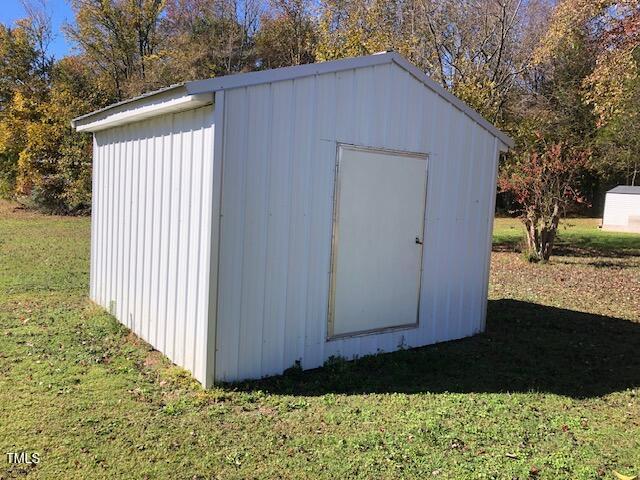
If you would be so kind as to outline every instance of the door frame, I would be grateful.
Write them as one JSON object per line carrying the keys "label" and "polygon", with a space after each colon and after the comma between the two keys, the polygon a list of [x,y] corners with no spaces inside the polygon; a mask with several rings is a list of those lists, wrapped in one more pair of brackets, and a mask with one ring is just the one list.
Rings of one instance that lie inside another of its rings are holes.
{"label": "door frame", "polygon": [[[417,328],[419,324],[423,270],[424,247],[427,207],[429,168],[429,154],[424,152],[417,152],[337,142],[334,176],[332,214],[331,251],[330,259],[328,308],[326,341],[355,337],[387,332]],[[338,256],[339,220],[340,193],[341,189],[340,163],[343,150],[370,152],[421,159],[425,161],[425,185],[422,224],[421,230],[422,234],[422,244],[420,250],[420,262],[417,297],[416,321],[413,323],[365,330],[334,335],[336,274],[336,267]]]}

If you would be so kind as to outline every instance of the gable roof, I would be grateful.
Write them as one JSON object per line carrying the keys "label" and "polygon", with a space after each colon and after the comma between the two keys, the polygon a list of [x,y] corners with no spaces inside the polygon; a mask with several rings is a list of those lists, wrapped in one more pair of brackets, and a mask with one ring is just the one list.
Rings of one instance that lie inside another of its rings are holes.
{"label": "gable roof", "polygon": [[619,185],[612,189],[606,193],[625,194],[640,195],[640,186],[635,186]]}
{"label": "gable roof", "polygon": [[[72,126],[79,131],[99,131],[121,121],[121,118],[109,119],[115,116],[122,117],[124,112],[133,109],[142,109],[141,116],[136,115],[136,120],[180,109],[194,108],[199,105],[213,102],[213,92],[311,76],[385,64],[395,64],[406,71],[435,93],[476,122],[508,147],[514,147],[513,140],[461,100],[452,94],[403,57],[395,52],[382,52],[372,55],[308,64],[254,72],[235,74],[208,79],[186,82],[152,92],[108,106],[104,108],[76,118],[72,122]],[[162,102],[157,97],[161,97],[174,104],[172,109],[163,108]]]}

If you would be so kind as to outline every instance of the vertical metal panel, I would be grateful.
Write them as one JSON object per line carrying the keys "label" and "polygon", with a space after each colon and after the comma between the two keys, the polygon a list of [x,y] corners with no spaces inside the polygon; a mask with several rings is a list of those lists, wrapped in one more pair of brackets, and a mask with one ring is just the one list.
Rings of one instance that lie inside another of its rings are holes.
{"label": "vertical metal panel", "polygon": [[[444,341],[450,336],[450,303],[452,259],[449,251],[455,251],[452,243],[456,233],[455,228],[455,213],[459,194],[458,159],[454,149],[460,131],[457,124],[458,113],[443,101],[439,101],[441,118],[434,142],[430,147],[434,152],[434,159],[431,163],[430,180],[430,186],[435,183],[439,185],[438,190],[432,195],[428,193],[427,206],[427,223],[430,229],[438,231],[440,240],[437,245],[431,248],[425,243],[425,252],[426,260],[423,266],[425,273],[425,277],[430,279],[430,284],[437,284],[438,296],[434,299],[435,305],[434,316],[432,320],[434,324],[434,334],[433,341]],[[430,210],[430,201],[439,202]],[[434,221],[430,222],[430,215],[434,217]]]}
{"label": "vertical metal panel", "polygon": [[[130,267],[132,258],[131,252],[132,238],[131,232],[132,228],[132,217],[133,211],[132,198],[134,193],[132,189],[132,166],[134,161],[134,155],[132,142],[127,142],[125,146],[126,148],[126,154],[124,160],[124,169],[125,173],[124,182],[124,209],[122,235],[122,243],[119,247],[122,251],[121,276],[121,287],[120,294],[122,298],[121,304],[123,315],[126,315],[128,324],[131,325],[133,318],[131,314],[129,314],[131,305],[130,282],[132,270]],[[133,131],[127,127],[128,134],[133,136]]]}
{"label": "vertical metal panel", "polygon": [[[160,256],[162,239],[161,234],[162,212],[160,208],[164,194],[162,187],[162,181],[164,154],[163,148],[164,144],[162,135],[155,135],[153,140],[154,146],[154,164],[152,181],[154,196],[152,216],[152,224],[153,226],[151,234],[152,240],[150,261],[151,265],[150,296],[149,314],[150,322],[149,336],[150,342],[154,345],[159,345],[160,330],[161,324],[160,320],[161,316],[158,306],[160,299],[163,295],[160,289]],[[163,121],[160,117],[153,120],[153,129],[157,132],[161,131],[163,125]]]}
{"label": "vertical metal panel", "polygon": [[489,155],[487,162],[491,164],[489,180],[485,184],[490,190],[491,194],[488,198],[488,202],[483,205],[485,213],[485,239],[484,251],[485,255],[483,259],[482,265],[484,273],[484,281],[482,284],[482,307],[480,310],[481,317],[479,330],[484,331],[486,323],[490,269],[492,247],[493,225],[495,210],[496,194],[495,196],[500,150],[499,152],[498,138],[493,138],[492,147],[488,147]]}
{"label": "vertical metal panel", "polygon": [[315,77],[295,81],[293,105],[303,105],[310,101],[311,108],[294,108],[291,117],[291,139],[289,175],[290,183],[288,236],[286,306],[284,326],[284,345],[282,351],[282,365],[286,368],[301,360],[304,352],[305,328],[308,277],[306,274],[309,255],[310,201],[308,193],[311,188],[311,175],[312,139],[308,132],[314,131],[315,111],[315,103],[314,98],[317,94]]}
{"label": "vertical metal panel", "polygon": [[260,362],[266,375],[280,373],[282,369],[285,335],[285,326],[288,262],[282,260],[288,258],[291,197],[291,178],[292,148],[294,140],[295,96],[292,99],[293,81],[273,83],[270,109],[272,125],[268,142],[270,149],[267,159],[268,173],[266,204],[268,210],[266,230],[266,265],[264,277],[264,321]]}
{"label": "vertical metal panel", "polygon": [[454,287],[455,291],[453,299],[455,303],[455,313],[452,317],[453,321],[451,332],[456,338],[465,336],[472,332],[472,326],[478,316],[477,312],[465,310],[465,304],[469,300],[474,283],[473,278],[469,278],[473,273],[473,259],[470,250],[475,248],[472,244],[471,228],[475,220],[474,209],[471,201],[474,184],[478,179],[474,170],[476,163],[475,158],[478,146],[476,140],[479,130],[465,115],[461,120],[463,125],[459,142],[461,149],[458,162],[462,167],[460,178],[460,183],[457,194],[459,198],[457,202],[456,217],[457,240],[455,249],[457,253],[456,273]]}
{"label": "vertical metal panel", "polygon": [[446,175],[445,169],[448,163],[447,158],[447,151],[442,148],[435,149],[438,139],[442,138],[452,112],[444,101],[435,101],[429,102],[419,93],[420,107],[424,115],[421,129],[423,138],[422,150],[430,152],[430,159],[427,194],[422,288],[422,303],[420,323],[424,326],[421,343],[435,342],[438,337],[439,327],[442,323],[441,316],[442,298],[444,289],[438,275],[430,275],[430,271],[441,271],[445,266],[442,256],[437,254],[446,242],[446,231],[441,224],[442,219],[446,212],[446,205],[449,189],[446,183],[440,180]]}
{"label": "vertical metal panel", "polygon": [[[490,261],[492,228],[492,221],[485,221],[493,219],[493,203],[495,199],[495,186],[494,168],[483,168],[484,163],[473,161],[473,168],[471,197],[469,203],[472,217],[471,222],[470,237],[467,242],[467,261],[474,266],[469,272],[482,271],[482,282],[476,281],[467,272],[467,282],[469,286],[469,292],[466,302],[465,311],[475,319],[473,325],[474,333],[482,332],[484,317],[482,310],[485,306],[485,300],[488,292],[485,286],[488,280],[488,265]],[[487,132],[477,129],[475,146],[472,155],[489,159],[494,158],[495,150],[494,138]],[[483,250],[477,251],[476,239],[483,239],[488,245]],[[486,196],[493,196],[494,200],[485,201]]]}
{"label": "vertical metal panel", "polygon": [[161,160],[162,178],[160,190],[163,194],[160,202],[161,220],[159,251],[159,290],[161,294],[158,299],[158,337],[156,348],[164,352],[168,350],[169,341],[168,336],[168,329],[172,318],[168,312],[168,291],[171,284],[169,280],[169,259],[171,232],[172,228],[171,215],[172,195],[173,191],[171,174],[173,162],[173,153],[172,148],[173,136],[170,132],[173,128],[173,117],[167,116],[162,118],[162,155]]}
{"label": "vertical metal panel", "polygon": [[238,376],[243,377],[249,376],[261,366],[262,348],[264,333],[264,290],[266,279],[266,263],[267,229],[269,217],[268,205],[269,183],[269,168],[271,164],[271,137],[273,104],[271,84],[250,88],[247,92],[250,114],[247,131],[247,150],[245,174],[246,195],[244,199],[244,208],[245,223],[242,259],[241,286],[241,306],[237,319],[240,324],[240,334],[239,347],[234,352],[238,359]]}
{"label": "vertical metal panel", "polygon": [[[189,286],[187,292],[186,317],[188,321],[187,334],[188,341],[185,350],[188,356],[185,361],[191,371],[195,372],[197,360],[195,354],[198,335],[198,325],[197,318],[208,318],[202,308],[205,302],[201,301],[199,287],[204,277],[203,272],[208,262],[201,262],[201,253],[205,248],[201,227],[196,229],[190,229],[190,236],[188,262],[188,267],[190,274]],[[202,181],[203,177],[205,150],[202,111],[198,111],[194,120],[192,140],[193,149],[192,156],[192,165],[190,189],[191,197],[191,208],[189,214],[189,225],[193,225],[197,218],[203,223],[206,216],[203,210],[204,206]],[[211,207],[210,201],[206,207],[207,212]]]}
{"label": "vertical metal panel", "polygon": [[[98,230],[97,221],[98,208],[101,203],[100,196],[97,186],[96,176],[92,176],[92,192],[91,227],[90,265],[90,278],[89,282],[90,292],[90,298],[96,298],[96,292],[95,279],[97,267],[96,263],[97,237]],[[98,148],[95,138],[93,138],[92,148],[93,154],[93,158],[97,158],[98,154]]]}
{"label": "vertical metal panel", "polygon": [[205,145],[213,144],[213,161],[204,163],[202,182],[203,191],[202,196],[203,205],[212,205],[211,209],[208,213],[204,207],[203,214],[207,223],[203,232],[204,247],[201,251],[201,260],[204,270],[203,274],[205,281],[199,283],[202,315],[207,317],[208,321],[198,326],[197,337],[206,339],[197,343],[195,373],[197,378],[202,378],[204,387],[213,386],[215,373],[216,341],[217,328],[216,321],[219,288],[218,281],[219,266],[220,262],[219,250],[221,215],[220,207],[222,195],[221,187],[222,181],[223,164],[222,160],[225,104],[224,91],[215,93],[215,107],[212,120],[213,124],[213,131],[207,128],[204,133],[205,137],[204,141]]}
{"label": "vertical metal panel", "polygon": [[134,287],[134,297],[140,300],[135,303],[134,316],[137,323],[141,324],[143,304],[142,300],[144,291],[143,287],[144,243],[144,230],[145,226],[144,217],[146,210],[145,206],[147,169],[146,162],[146,148],[141,134],[135,137],[133,141],[133,147],[134,155],[137,160],[134,165],[131,166],[135,168],[135,205],[136,209],[135,224],[135,260]]}
{"label": "vertical metal panel", "polygon": [[105,247],[106,252],[105,257],[106,274],[105,278],[106,280],[105,297],[106,307],[112,314],[114,305],[110,300],[113,296],[115,280],[115,271],[113,267],[115,263],[116,259],[114,254],[115,250],[117,232],[115,227],[115,223],[117,204],[117,187],[114,181],[116,177],[116,144],[110,142],[107,148],[107,158],[109,174],[109,183],[104,187],[110,192],[109,205],[109,209],[107,213],[107,224],[106,233],[107,239]]}
{"label": "vertical metal panel", "polygon": [[176,289],[176,301],[174,313],[174,319],[180,318],[184,319],[183,323],[177,324],[174,337],[174,354],[177,359],[183,359],[185,355],[186,330],[188,323],[184,310],[186,306],[186,296],[188,287],[188,261],[189,243],[188,215],[190,209],[189,200],[189,184],[191,173],[191,126],[188,118],[179,120],[176,124],[183,125],[179,134],[180,140],[177,154],[173,160],[177,163],[179,170],[178,181],[176,186],[179,193],[177,219],[178,235],[176,253],[176,267],[177,273],[176,282],[180,287]]}
{"label": "vertical metal panel", "polygon": [[95,133],[94,163],[94,210],[92,214],[92,259],[91,263],[92,299],[112,312],[138,335],[165,353],[176,363],[192,371],[199,380],[204,382],[207,346],[208,311],[209,294],[199,286],[208,284],[210,251],[213,186],[210,175],[213,161],[213,107],[209,106],[152,119]]}
{"label": "vertical metal panel", "polygon": [[[355,356],[469,336],[484,327],[490,231],[495,191],[496,149],[494,139],[484,129],[394,64],[389,64],[225,91],[224,135],[217,317],[215,378],[219,380],[234,380],[280,373],[299,359],[304,369],[320,366],[330,355]],[[424,247],[420,321],[418,328],[326,341],[334,170],[337,142],[404,151],[419,151],[430,155]]]}
{"label": "vertical metal panel", "polygon": [[166,308],[167,324],[165,353],[171,358],[177,358],[175,351],[176,333],[179,329],[176,324],[177,302],[177,290],[178,260],[179,246],[178,242],[180,227],[179,219],[180,205],[181,139],[182,135],[180,125],[173,115],[170,130],[174,132],[171,136],[171,148],[170,179],[168,188],[165,192],[170,195],[169,210],[168,262],[167,277],[167,303]]}
{"label": "vertical metal panel", "polygon": [[249,103],[245,88],[225,92],[223,163],[220,238],[219,286],[217,318],[216,348],[217,352],[215,360],[216,378],[220,380],[238,378],[238,362],[237,351],[239,347],[240,335],[239,323],[242,292],[242,273],[245,223],[244,216],[246,207],[245,196],[246,191],[245,176],[247,149],[246,137],[249,115]]}
{"label": "vertical metal panel", "polygon": [[129,136],[130,133],[128,128],[124,126],[124,141],[118,145],[119,149],[119,153],[116,159],[117,164],[118,204],[116,225],[117,229],[116,241],[115,290],[116,303],[115,308],[116,315],[124,321],[125,325],[131,328],[131,316],[125,311],[124,284],[124,277],[123,273],[124,265],[124,257],[127,253],[124,247],[125,238],[124,231],[127,226],[127,220],[125,216],[127,195],[129,194],[126,188],[129,176],[126,168],[129,160],[127,156],[130,145]]}
{"label": "vertical metal panel", "polygon": [[[309,257],[303,260],[307,267],[307,311],[305,317],[305,336],[304,351],[301,356],[301,364],[303,368],[312,368],[324,363],[326,333],[327,329],[330,270],[331,233],[335,160],[337,152],[336,136],[339,132],[336,120],[340,106],[337,101],[337,74],[330,74],[316,77],[315,84],[318,94],[314,97],[315,121],[320,130],[319,138],[313,129],[308,132],[312,146],[310,178],[311,188],[306,194],[310,196]],[[303,103],[300,108],[306,108]]]}
{"label": "vertical metal panel", "polygon": [[96,182],[103,193],[104,207],[100,212],[100,219],[99,221],[101,230],[99,236],[101,240],[97,247],[99,248],[100,264],[100,270],[96,272],[95,280],[98,287],[99,295],[94,300],[101,305],[107,305],[107,293],[108,281],[104,280],[108,277],[107,264],[107,251],[109,243],[109,217],[111,210],[111,201],[112,189],[108,188],[111,181],[110,166],[109,143],[110,137],[108,132],[104,132],[101,136],[104,140],[105,144],[102,146],[99,141],[99,136],[95,135],[96,142],[100,146],[97,158],[99,165],[96,175],[100,175]]}

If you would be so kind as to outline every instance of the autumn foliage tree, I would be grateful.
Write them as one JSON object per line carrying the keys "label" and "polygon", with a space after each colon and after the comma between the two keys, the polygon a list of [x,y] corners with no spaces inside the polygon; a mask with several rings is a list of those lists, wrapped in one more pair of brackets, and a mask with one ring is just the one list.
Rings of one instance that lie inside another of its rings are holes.
{"label": "autumn foliage tree", "polygon": [[597,58],[594,70],[584,81],[587,103],[593,106],[597,119],[598,134],[596,140],[597,147],[606,154],[606,159],[601,158],[597,165],[605,176],[618,174],[625,178],[625,183],[633,185],[640,183],[640,1],[630,0],[616,10],[615,16],[610,16],[606,12],[606,26],[594,40],[594,48],[597,53]]}
{"label": "autumn foliage tree", "polygon": [[70,120],[96,105],[104,103],[109,97],[94,88],[91,82],[91,76],[79,58],[67,57],[55,65],[51,71],[51,81],[44,99],[35,106],[35,115],[26,125],[25,145],[19,156],[15,196],[24,204],[51,212],[70,214],[85,213],[90,211],[91,201],[91,180],[92,150],[91,137],[84,135],[79,135],[73,131],[70,125]]}
{"label": "autumn foliage tree", "polygon": [[252,70],[256,60],[254,36],[257,30],[260,14],[259,0],[167,0],[165,10],[158,26],[161,38],[161,43],[157,53],[156,75],[165,83],[205,78]]}
{"label": "autumn foliage tree", "polygon": [[[538,64],[545,64],[549,58],[563,59],[569,51],[581,46],[578,59],[587,70],[571,75],[577,87],[573,91],[572,98],[580,100],[582,112],[588,109],[592,112],[593,136],[577,139],[584,144],[589,142],[594,151],[592,166],[598,171],[598,177],[607,184],[616,183],[634,183],[639,180],[640,170],[640,63],[640,0],[561,0],[558,4],[535,55]],[[584,119],[579,115],[572,115],[580,121]]]}
{"label": "autumn foliage tree", "polygon": [[[69,119],[116,101],[175,83],[229,74],[375,53],[384,50],[397,51],[516,140],[516,147],[501,161],[501,171],[513,181],[500,202],[533,212],[527,215],[543,244],[554,229],[554,208],[543,206],[557,204],[560,213],[571,195],[560,195],[548,178],[567,179],[568,172],[553,167],[559,157],[569,168],[588,151],[590,174],[559,182],[592,197],[600,184],[640,182],[640,0],[163,0],[69,0],[75,17],[63,30],[74,46],[73,55],[53,60],[46,50],[51,36],[45,0],[23,0],[27,16],[11,25],[0,25],[0,195],[40,208],[65,213],[87,212],[90,205],[91,137],[71,131]],[[548,247],[538,248],[535,233],[530,237],[537,256],[544,260]],[[549,176],[543,181],[533,173],[541,169]],[[550,198],[535,200],[543,193]]]}
{"label": "autumn foliage tree", "polygon": [[138,94],[154,84],[152,67],[161,37],[158,31],[158,26],[164,2],[159,0],[72,0],[71,4],[75,14],[75,22],[66,26],[66,34],[77,44],[100,78],[112,80],[109,87],[113,88],[115,97],[119,100],[125,97]]}
{"label": "autumn foliage tree", "polygon": [[14,27],[0,26],[0,195],[9,196],[15,191],[19,174],[18,160],[27,143],[28,127],[31,123],[40,121],[38,105],[46,99],[47,84],[51,67],[51,63],[43,50],[46,46],[48,31],[47,26],[42,24],[42,18],[26,18],[17,22]]}
{"label": "autumn foliage tree", "polygon": [[317,59],[324,60],[370,54],[385,50],[397,51],[490,120],[503,125],[503,113],[524,73],[528,71],[535,46],[544,31],[541,27],[548,16],[550,8],[547,0],[494,0],[490,1],[462,0],[322,0],[320,8]]}
{"label": "autumn foliage tree", "polygon": [[308,0],[270,0],[271,9],[261,17],[261,27],[255,36],[256,54],[262,68],[276,68],[286,66],[297,65],[314,62],[317,42],[317,33],[312,2]]}
{"label": "autumn foliage tree", "polygon": [[585,150],[576,150],[562,143],[546,145],[542,137],[538,137],[538,144],[515,161],[504,167],[500,173],[498,184],[501,191],[511,193],[519,206],[518,210],[525,229],[528,258],[532,261],[548,261],[552,253],[562,213],[573,203],[584,203],[586,200],[580,192],[579,182],[580,176],[587,164],[589,152]]}
{"label": "autumn foliage tree", "polygon": [[25,4],[30,16],[18,22],[14,28],[0,27],[0,194],[20,201],[26,205],[57,213],[79,213],[88,211],[91,203],[91,137],[76,134],[71,128],[69,120],[87,111],[111,101],[113,97],[103,91],[95,81],[96,76],[83,59],[70,56],[55,62],[46,52],[50,29],[46,13],[35,4]]}

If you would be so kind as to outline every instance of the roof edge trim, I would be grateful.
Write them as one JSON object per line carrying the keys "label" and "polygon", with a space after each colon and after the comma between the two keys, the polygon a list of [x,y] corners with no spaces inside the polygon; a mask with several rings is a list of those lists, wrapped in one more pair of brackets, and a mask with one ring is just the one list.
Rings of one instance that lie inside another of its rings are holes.
{"label": "roof edge trim", "polygon": [[355,57],[279,68],[261,71],[227,75],[209,79],[187,82],[185,85],[188,93],[193,94],[209,91],[214,91],[252,86],[267,83],[290,80],[311,76],[343,71],[391,63],[391,57],[389,53],[382,53],[360,57]]}
{"label": "roof edge trim", "polygon": [[[200,107],[213,103],[213,92],[190,95],[183,95],[170,99],[150,104],[144,104],[137,108],[109,113],[109,110],[93,114],[83,118],[73,119],[72,126],[79,132],[95,132],[147,119],[169,113],[175,113]],[[92,121],[90,120],[96,116],[100,117],[100,113],[107,114],[103,117]]]}
{"label": "roof edge trim", "polygon": [[618,185],[611,189],[606,192],[607,194],[612,193],[610,194],[627,195],[640,195],[640,186],[626,185]]}
{"label": "roof edge trim", "polygon": [[417,67],[400,55],[394,52],[391,52],[392,61],[405,70],[426,86],[458,109],[495,136],[501,141],[504,147],[499,150],[504,151],[515,146],[513,139],[487,120],[478,112],[429,77]]}

